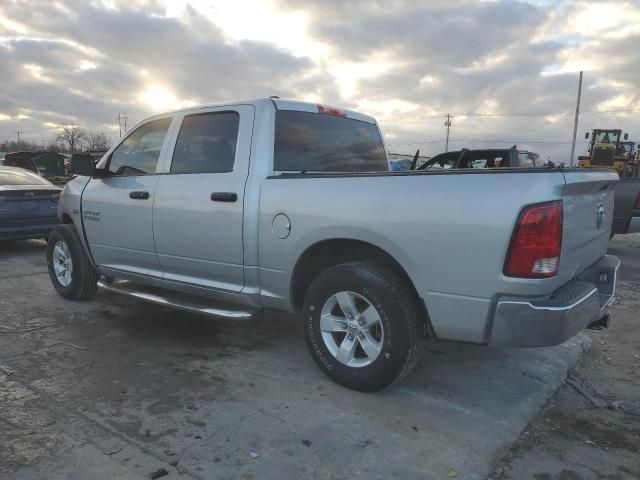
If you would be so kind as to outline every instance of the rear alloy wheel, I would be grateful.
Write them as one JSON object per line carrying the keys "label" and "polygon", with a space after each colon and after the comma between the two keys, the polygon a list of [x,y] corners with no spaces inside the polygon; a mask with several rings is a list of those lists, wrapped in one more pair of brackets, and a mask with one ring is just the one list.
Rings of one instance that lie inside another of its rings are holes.
{"label": "rear alloy wheel", "polygon": [[322,309],[320,319],[320,327],[325,345],[331,354],[342,364],[352,367],[364,367],[370,365],[377,359],[381,352],[384,339],[384,328],[379,314],[373,305],[364,297],[354,292],[342,291],[331,296],[325,303]]}
{"label": "rear alloy wheel", "polygon": [[72,224],[64,224],[54,228],[49,237],[47,247],[47,260],[50,279],[57,292],[64,298],[75,300],[85,299],[94,295],[97,289],[98,274],[86,253]]}
{"label": "rear alloy wheel", "polygon": [[378,391],[401,379],[410,372],[419,359],[425,339],[425,329],[424,316],[417,298],[411,287],[394,272],[382,266],[360,262],[351,262],[330,268],[317,277],[308,290],[303,307],[306,339],[313,358],[321,369],[334,381],[348,388],[360,391]]}

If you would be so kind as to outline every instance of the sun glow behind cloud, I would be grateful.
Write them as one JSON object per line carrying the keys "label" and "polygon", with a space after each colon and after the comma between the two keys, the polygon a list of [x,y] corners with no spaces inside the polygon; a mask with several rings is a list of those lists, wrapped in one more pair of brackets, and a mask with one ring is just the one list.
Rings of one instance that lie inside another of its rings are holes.
{"label": "sun glow behind cloud", "polygon": [[171,89],[165,86],[155,84],[151,84],[136,96],[136,100],[141,103],[154,112],[160,112],[172,110],[176,110],[182,108],[187,108],[198,104],[198,102],[188,99],[179,99]]}

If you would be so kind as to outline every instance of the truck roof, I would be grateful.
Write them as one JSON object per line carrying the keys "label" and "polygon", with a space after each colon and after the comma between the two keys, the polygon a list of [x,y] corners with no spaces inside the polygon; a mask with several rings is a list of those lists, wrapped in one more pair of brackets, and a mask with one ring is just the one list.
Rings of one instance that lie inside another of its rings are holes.
{"label": "truck roof", "polygon": [[177,113],[200,109],[238,105],[244,104],[245,105],[265,106],[265,104],[272,104],[279,110],[290,110],[317,113],[319,113],[319,106],[329,107],[338,111],[347,118],[358,120],[373,124],[377,124],[373,117],[355,111],[327,105],[296,100],[282,99],[273,97],[263,98],[238,100],[203,104],[175,110],[158,114],[153,116],[164,115],[171,113]]}

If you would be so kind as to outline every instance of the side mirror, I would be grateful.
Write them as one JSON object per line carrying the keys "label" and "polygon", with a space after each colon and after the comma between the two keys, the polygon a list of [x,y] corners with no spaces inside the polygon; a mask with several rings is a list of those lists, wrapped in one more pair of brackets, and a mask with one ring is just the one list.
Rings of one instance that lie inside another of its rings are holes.
{"label": "side mirror", "polygon": [[627,134],[629,133],[625,133],[624,136],[624,140],[628,140],[629,135]]}
{"label": "side mirror", "polygon": [[90,155],[73,155],[71,159],[71,172],[76,175],[84,176],[88,176],[92,177],[96,175],[96,168],[93,159]]}
{"label": "side mirror", "polygon": [[583,138],[588,139],[590,134],[588,133],[590,132],[586,132],[585,135],[585,137]]}

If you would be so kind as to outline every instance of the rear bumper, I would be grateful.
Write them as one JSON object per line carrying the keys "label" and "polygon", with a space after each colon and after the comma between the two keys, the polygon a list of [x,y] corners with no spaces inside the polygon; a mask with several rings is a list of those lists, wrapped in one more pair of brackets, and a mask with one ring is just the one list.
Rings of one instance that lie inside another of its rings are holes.
{"label": "rear bumper", "polygon": [[557,345],[574,336],[593,322],[606,315],[610,304],[614,301],[617,276],[620,261],[616,256],[606,255],[575,279],[566,284],[547,297],[532,299],[504,298],[497,302],[491,333],[490,345],[501,347],[537,347]]}

